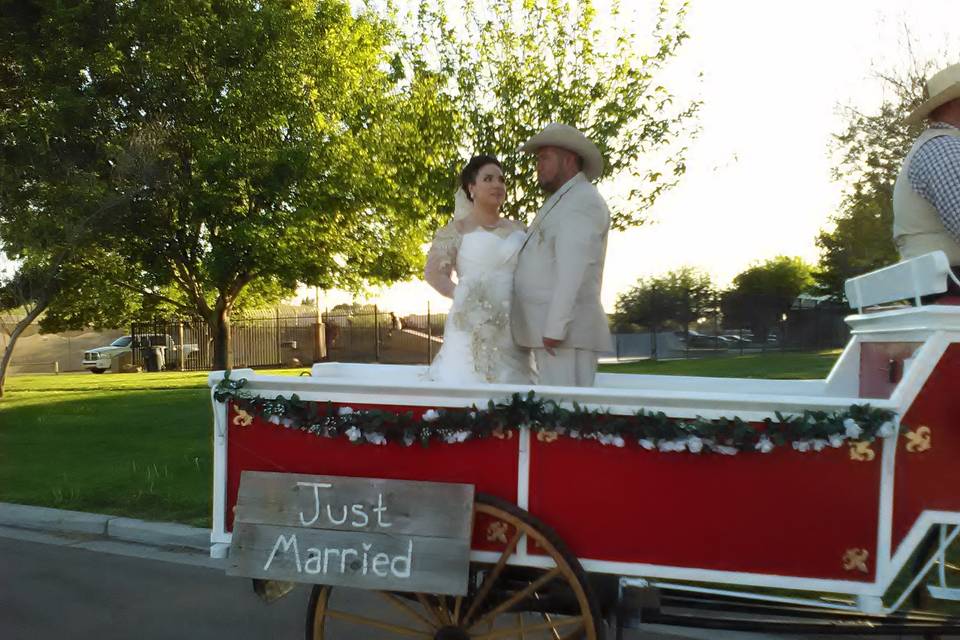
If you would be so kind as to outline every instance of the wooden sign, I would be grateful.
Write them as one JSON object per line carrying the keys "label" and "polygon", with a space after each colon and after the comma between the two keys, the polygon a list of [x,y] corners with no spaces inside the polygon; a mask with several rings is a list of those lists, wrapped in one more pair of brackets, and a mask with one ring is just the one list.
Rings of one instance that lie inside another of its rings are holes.
{"label": "wooden sign", "polygon": [[227,573],[232,575],[373,589],[466,595],[474,494],[473,485],[243,471],[241,479]]}

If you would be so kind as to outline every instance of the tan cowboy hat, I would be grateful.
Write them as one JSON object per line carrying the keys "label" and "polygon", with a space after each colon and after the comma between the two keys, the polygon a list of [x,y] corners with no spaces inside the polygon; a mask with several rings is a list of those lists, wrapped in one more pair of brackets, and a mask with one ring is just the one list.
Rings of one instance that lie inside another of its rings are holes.
{"label": "tan cowboy hat", "polygon": [[954,64],[938,72],[929,78],[926,84],[926,100],[911,113],[905,120],[908,124],[917,124],[932,111],[946,103],[952,100],[960,98],[960,64]]}
{"label": "tan cowboy hat", "polygon": [[580,156],[583,161],[583,173],[591,180],[598,178],[603,173],[604,161],[599,148],[581,132],[572,126],[556,123],[550,123],[540,132],[529,139],[520,147],[520,151],[534,153],[542,147],[549,146],[559,147],[573,152]]}

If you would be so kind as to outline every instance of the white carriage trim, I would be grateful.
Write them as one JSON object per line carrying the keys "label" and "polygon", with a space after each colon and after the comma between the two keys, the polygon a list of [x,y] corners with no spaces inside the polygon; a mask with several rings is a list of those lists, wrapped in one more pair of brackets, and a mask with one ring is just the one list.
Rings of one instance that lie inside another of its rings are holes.
{"label": "white carriage trim", "polygon": [[939,525],[960,525],[960,512],[926,510],[921,514],[897,548],[890,565],[890,581],[901,571],[912,554],[917,548],[928,531],[933,527]]}
{"label": "white carriage trim", "polygon": [[802,591],[829,592],[852,595],[882,595],[882,591],[875,582],[859,582],[844,580],[814,578],[704,569],[588,559],[579,559],[585,571],[643,578],[656,578],[672,580],[680,580],[704,583],[709,582],[745,586],[766,587]]}
{"label": "white carriage trim", "polygon": [[[649,411],[661,411],[675,418],[694,418],[698,416],[709,419],[738,416],[746,420],[757,421],[774,417],[774,412],[798,414],[806,410],[843,411],[853,404],[864,402],[862,398],[815,395],[768,394],[737,392],[686,392],[678,390],[622,389],[503,385],[464,387],[429,386],[392,384],[354,380],[324,380],[324,390],[316,391],[316,380],[286,376],[245,376],[249,380],[244,390],[265,395],[296,393],[304,401],[330,401],[340,403],[361,403],[450,408],[486,405],[490,399],[502,400],[516,393],[525,394],[533,389],[540,398],[551,398],[568,407],[575,401],[584,407],[605,409],[620,415],[630,415],[641,407]],[[871,400],[871,404],[878,407],[895,409],[894,403],[884,400]],[[748,379],[734,379],[748,389],[756,381]]]}
{"label": "white carriage trim", "polygon": [[215,390],[211,388],[211,401],[214,408],[213,412],[214,428],[213,459],[212,516],[211,539],[211,557],[218,557],[222,550],[218,545],[230,542],[230,535],[225,531],[226,499],[227,453],[226,443],[228,431],[226,403],[217,403],[213,397]]}
{"label": "white carriage trim", "polygon": [[886,589],[887,581],[891,559],[891,545],[894,493],[895,462],[899,441],[898,437],[884,439],[881,457],[881,474],[878,501],[877,533],[875,571],[875,581]]}
{"label": "white carriage trim", "polygon": [[921,296],[940,293],[947,291],[947,280],[950,274],[950,263],[943,251],[934,251],[854,278],[848,279],[845,284],[845,293],[851,307],[859,309],[878,304],[912,298],[919,307]]}
{"label": "white carriage trim", "polygon": [[960,532],[960,526],[955,526],[949,535],[945,535],[945,528],[941,526],[938,551],[932,555],[899,597],[885,612],[891,613],[897,610],[918,585],[927,575],[935,562],[940,561],[941,571],[944,565],[943,558],[946,550],[949,546],[957,537]]}
{"label": "white carriage trim", "polygon": [[752,600],[788,604],[811,605],[822,608],[845,611],[858,612],[859,608],[852,604],[841,604],[817,599],[781,596],[768,595],[764,594],[702,587],[682,583],[650,582],[641,579],[621,578],[621,586],[638,586],[642,587],[647,585],[659,588],[705,594],[729,596]]}

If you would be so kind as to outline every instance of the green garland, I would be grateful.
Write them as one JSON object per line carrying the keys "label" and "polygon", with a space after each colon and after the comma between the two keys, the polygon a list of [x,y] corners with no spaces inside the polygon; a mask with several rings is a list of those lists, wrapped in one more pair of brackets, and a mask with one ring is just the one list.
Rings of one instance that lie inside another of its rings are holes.
{"label": "green garland", "polygon": [[866,405],[851,405],[846,411],[830,412],[805,410],[802,415],[783,416],[777,411],[776,420],[765,418],[761,429],[737,417],[712,420],[671,418],[662,412],[649,412],[641,409],[632,415],[614,415],[606,411],[586,409],[574,401],[569,409],[550,399],[537,398],[532,390],[525,396],[518,393],[503,402],[490,401],[486,407],[428,409],[418,417],[413,411],[397,412],[375,409],[355,410],[328,402],[305,402],[296,395],[267,398],[244,391],[247,379],[231,380],[228,372],[214,390],[216,402],[232,401],[236,408],[274,424],[327,438],[346,437],[355,443],[384,444],[395,441],[408,446],[418,442],[426,447],[433,441],[451,443],[480,438],[510,438],[522,425],[530,428],[540,440],[550,441],[559,436],[596,440],[603,444],[622,447],[631,439],[648,450],[701,452],[706,450],[729,455],[744,451],[770,452],[774,447],[791,445],[795,450],[804,451],[842,446],[845,441],[869,441],[895,435],[895,412]]}

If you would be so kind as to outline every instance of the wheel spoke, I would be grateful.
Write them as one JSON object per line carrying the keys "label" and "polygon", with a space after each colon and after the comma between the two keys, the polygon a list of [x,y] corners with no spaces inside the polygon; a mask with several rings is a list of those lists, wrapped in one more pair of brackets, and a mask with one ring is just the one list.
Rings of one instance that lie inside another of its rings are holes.
{"label": "wheel spoke", "polygon": [[453,621],[454,625],[459,624],[460,620],[460,616],[463,599],[463,596],[456,596],[453,614]]}
{"label": "wheel spoke", "polygon": [[[551,628],[551,634],[554,640],[562,640],[559,634],[555,628]],[[543,612],[540,614],[547,623],[552,623],[552,619],[549,613]],[[533,593],[536,600],[540,601],[541,599],[539,593]]]}
{"label": "wheel spoke", "polygon": [[369,626],[392,632],[396,634],[418,638],[432,638],[433,634],[376,620],[337,610],[327,610],[325,614],[327,617],[344,620],[356,624]]}
{"label": "wheel spoke", "polygon": [[[522,631],[527,633],[531,632],[557,628],[563,626],[568,626],[574,624],[581,626],[583,625],[583,616],[576,616],[554,621],[550,623],[543,623],[524,627]],[[492,640],[517,634],[521,632],[521,628],[508,628],[506,629],[498,629],[482,635],[475,636],[475,640]]]}
{"label": "wheel spoke", "polygon": [[428,611],[436,622],[436,627],[438,628],[444,624],[439,615],[437,608],[430,603],[426,594],[420,593],[415,593],[416,597],[425,611]]}
{"label": "wheel spoke", "polygon": [[555,629],[553,629],[553,633],[556,635],[559,640],[577,640],[583,637],[582,633],[584,629],[583,623],[581,621],[572,631],[565,635],[561,638]]}
{"label": "wheel spoke", "polygon": [[470,628],[488,619],[492,619],[501,613],[508,610],[515,605],[521,602],[527,598],[537,590],[552,580],[562,572],[561,567],[556,567],[541,576],[522,590],[516,593],[480,618],[477,622],[470,626]]}
{"label": "wheel spoke", "polygon": [[438,626],[416,611],[408,604],[392,593],[381,591],[380,594],[390,602],[403,611],[407,613],[424,624],[430,629],[434,630],[438,628]]}
{"label": "wheel spoke", "polygon": [[468,623],[486,598],[500,574],[505,566],[508,559],[515,549],[522,535],[521,531],[518,526],[515,533],[510,540],[491,572],[486,575],[480,589],[468,608],[463,620],[464,626]]}
{"label": "wheel spoke", "polygon": [[319,592],[314,611],[313,622],[313,635],[314,639],[321,639],[324,635],[325,614],[328,602],[330,591],[330,587],[324,585]]}
{"label": "wheel spoke", "polygon": [[446,600],[446,596],[441,593],[438,597],[438,605],[437,609],[439,614],[440,619],[443,625],[451,625],[452,623],[447,606]]}

